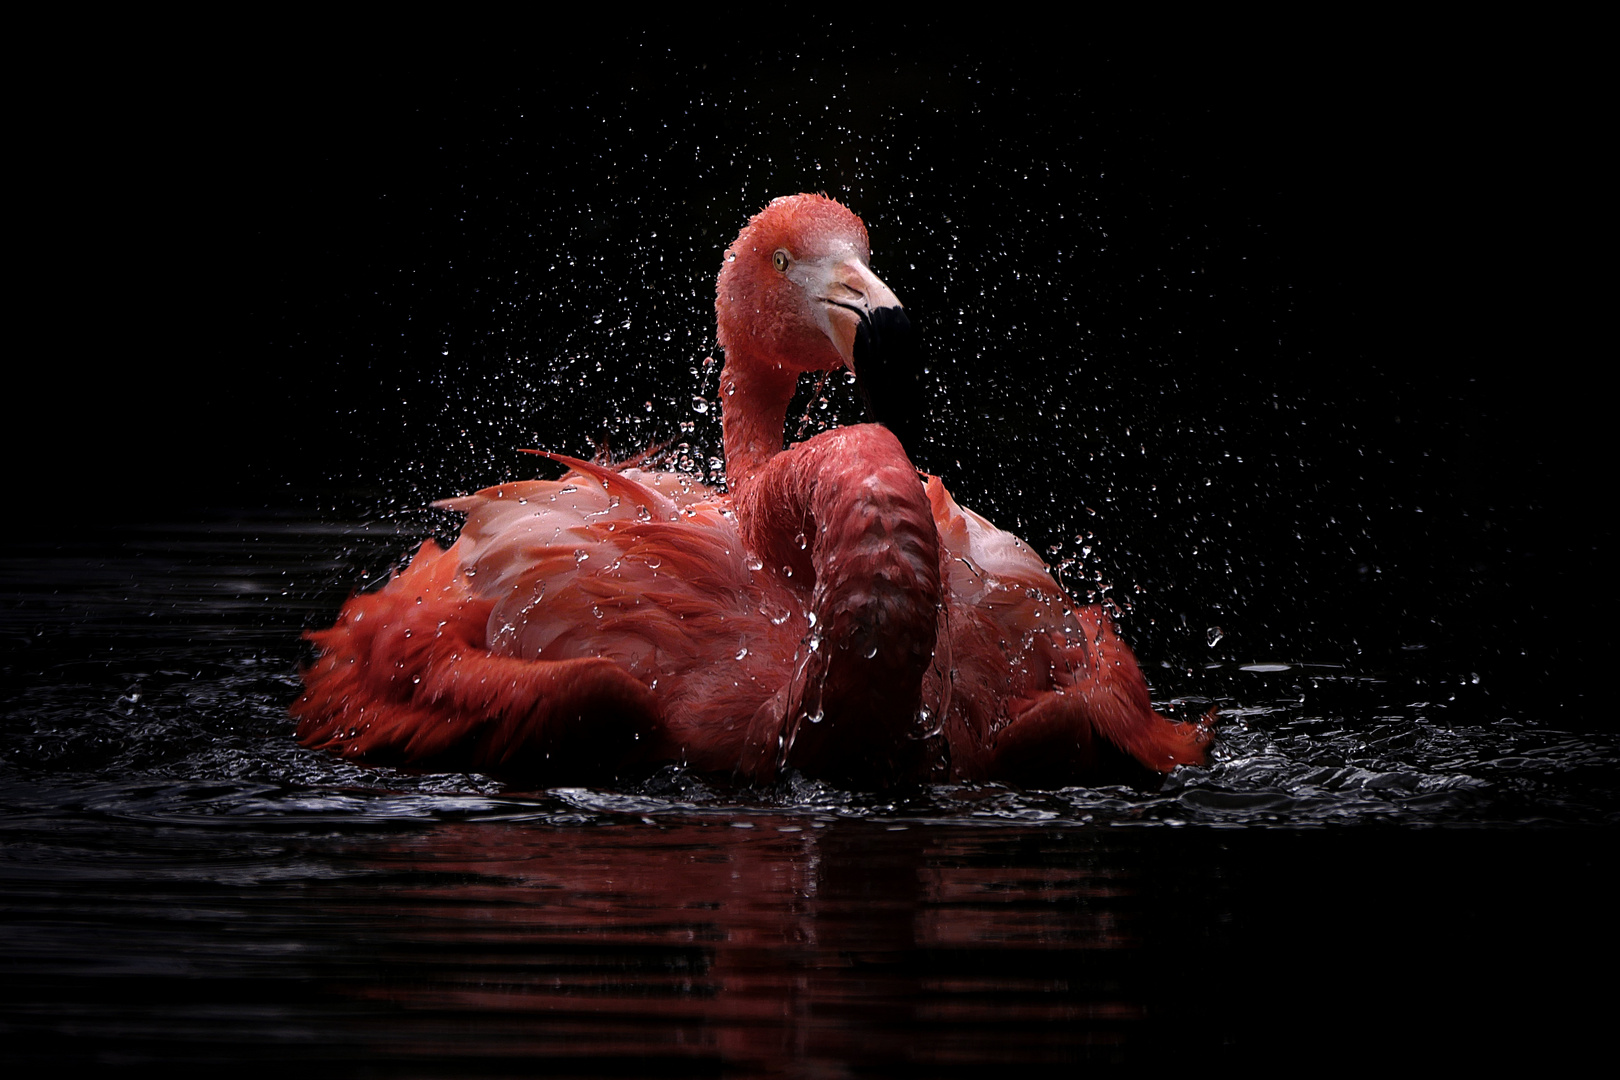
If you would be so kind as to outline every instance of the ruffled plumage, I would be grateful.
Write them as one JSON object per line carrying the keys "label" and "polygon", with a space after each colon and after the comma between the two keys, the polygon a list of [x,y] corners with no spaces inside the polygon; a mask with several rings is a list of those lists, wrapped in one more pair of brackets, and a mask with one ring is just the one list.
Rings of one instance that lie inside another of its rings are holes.
{"label": "ruffled plumage", "polygon": [[731,493],[723,493],[676,473],[609,467],[547,454],[569,470],[560,480],[510,483],[437,504],[468,514],[460,538],[446,551],[427,541],[406,569],[379,591],[352,597],[332,628],[309,635],[319,653],[294,708],[301,742],[359,759],[576,782],[631,775],[669,762],[764,782],[791,768],[854,784],[953,779],[1063,784],[1094,774],[1107,746],[1155,772],[1204,760],[1213,719],[1178,725],[1153,712],[1145,680],[1103,609],[1074,603],[1027,544],[957,505],[937,477],[919,478],[893,434],[875,424],[836,429],[784,450],[779,436],[797,373],[849,363],[859,318],[895,298],[866,267],[866,232],[852,213],[820,196],[775,201],[738,236],[719,279],[717,311],[728,360],[721,379]]}

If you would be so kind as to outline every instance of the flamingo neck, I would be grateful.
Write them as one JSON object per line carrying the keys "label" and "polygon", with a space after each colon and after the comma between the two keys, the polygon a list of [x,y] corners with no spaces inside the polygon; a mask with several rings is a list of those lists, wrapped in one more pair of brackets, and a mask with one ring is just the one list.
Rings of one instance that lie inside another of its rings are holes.
{"label": "flamingo neck", "polygon": [[728,357],[720,378],[723,440],[728,484],[733,492],[740,492],[783,448],[786,412],[797,386],[797,373],[779,364],[745,355],[740,356],[733,350]]}
{"label": "flamingo neck", "polygon": [[772,567],[780,567],[797,586],[810,589],[811,632],[801,646],[789,686],[757,715],[749,733],[755,757],[744,768],[763,780],[790,766],[868,785],[915,772],[924,747],[919,710],[922,681],[935,649],[941,588],[938,533],[920,478],[892,432],[870,423],[827,432],[772,456],[736,492],[737,521],[746,544]]}

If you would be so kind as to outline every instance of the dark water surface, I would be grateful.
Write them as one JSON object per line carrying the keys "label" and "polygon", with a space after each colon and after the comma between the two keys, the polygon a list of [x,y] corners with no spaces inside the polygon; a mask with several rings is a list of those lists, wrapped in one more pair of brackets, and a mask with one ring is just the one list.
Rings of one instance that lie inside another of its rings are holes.
{"label": "dark water surface", "polygon": [[1530,708],[1503,706],[1473,672],[1414,652],[1376,670],[1297,660],[1148,670],[1160,699],[1221,705],[1221,745],[1210,767],[1178,771],[1157,792],[1114,787],[1027,793],[989,784],[874,796],[803,783],[752,792],[669,771],[630,791],[516,790],[489,778],[363,768],[296,746],[285,707],[297,691],[301,628],[328,620],[353,584],[387,572],[416,527],[331,526],[296,517],[219,517],[212,524],[141,528],[19,549],[3,565],[3,734],[0,738],[0,961],[6,973],[0,1027],[6,1058],[398,1075],[967,1075],[993,1063],[1034,1066],[1220,1059],[1313,1068],[1344,1060],[1493,1058],[1519,1049],[1557,1054],[1586,1035],[1597,1006],[1571,975],[1612,953],[1613,932],[1598,911],[1616,820],[1615,737],[1560,730]]}

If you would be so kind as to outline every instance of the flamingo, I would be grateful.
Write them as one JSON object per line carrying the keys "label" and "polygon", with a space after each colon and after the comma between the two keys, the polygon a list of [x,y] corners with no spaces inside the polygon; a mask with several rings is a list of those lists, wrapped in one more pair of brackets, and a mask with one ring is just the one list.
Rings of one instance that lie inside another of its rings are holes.
{"label": "flamingo", "polygon": [[875,422],[832,429],[783,449],[786,411],[801,373],[873,367],[875,333],[903,316],[899,300],[871,270],[868,234],[858,216],[825,195],[778,198],[750,220],[726,251],[715,296],[727,493],[678,473],[604,465],[547,453],[568,470],[561,479],[512,482],[435,504],[467,514],[462,534],[447,550],[428,540],[382,590],[351,597],[332,628],[309,634],[318,652],[293,709],[302,743],[368,761],[575,782],[613,779],[671,764],[766,784],[791,771],[854,786],[979,779],[1057,785],[1088,779],[1112,753],[1159,773],[1205,761],[1214,715],[1180,724],[1155,713],[1139,666],[1103,609],[1070,599],[1027,544],[956,504],[938,477],[920,475],[891,429]]}

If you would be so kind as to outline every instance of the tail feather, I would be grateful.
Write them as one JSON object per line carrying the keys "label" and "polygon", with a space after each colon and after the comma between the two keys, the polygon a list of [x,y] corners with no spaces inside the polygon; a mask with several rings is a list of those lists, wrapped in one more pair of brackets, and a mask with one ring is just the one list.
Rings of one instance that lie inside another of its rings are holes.
{"label": "tail feather", "polygon": [[421,767],[474,770],[537,778],[565,770],[569,778],[607,777],[637,766],[654,753],[660,708],[649,689],[611,661],[596,659],[534,662],[493,655],[483,645],[491,602],[471,596],[457,573],[459,558],[426,542],[408,568],[381,591],[352,597],[333,628],[308,635],[321,654],[305,676],[306,691],[293,706],[300,742],[353,758]]}
{"label": "tail feather", "polygon": [[1148,687],[1133,655],[1099,607],[1089,607],[1077,613],[1086,633],[1083,641],[1070,641],[1062,651],[1068,663],[1067,678],[1057,687],[1014,705],[1010,722],[995,735],[996,775],[1034,779],[1036,775],[1075,776],[1094,771],[1099,759],[1098,739],[1150,770],[1166,774],[1179,765],[1203,765],[1213,738],[1213,710],[1195,723],[1177,723],[1153,710]]}

